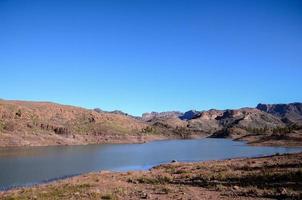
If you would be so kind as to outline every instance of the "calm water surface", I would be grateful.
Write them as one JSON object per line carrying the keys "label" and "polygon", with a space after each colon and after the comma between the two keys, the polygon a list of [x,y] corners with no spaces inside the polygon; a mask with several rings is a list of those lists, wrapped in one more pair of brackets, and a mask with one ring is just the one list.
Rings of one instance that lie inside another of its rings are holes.
{"label": "calm water surface", "polygon": [[171,160],[175,160],[183,162],[200,161],[231,158],[238,157],[245,157],[265,155],[280,153],[301,152],[302,148],[266,147],[256,147],[248,146],[242,142],[237,142],[226,139],[198,139],[196,140],[170,140],[158,141],[142,144],[106,144],[96,145],[74,146],[33,147],[9,148],[0,148],[0,189],[5,189],[16,186],[22,186],[34,184],[65,177],[93,171],[102,170],[122,171],[133,170],[141,170],[148,169],[159,164],[171,162]]}

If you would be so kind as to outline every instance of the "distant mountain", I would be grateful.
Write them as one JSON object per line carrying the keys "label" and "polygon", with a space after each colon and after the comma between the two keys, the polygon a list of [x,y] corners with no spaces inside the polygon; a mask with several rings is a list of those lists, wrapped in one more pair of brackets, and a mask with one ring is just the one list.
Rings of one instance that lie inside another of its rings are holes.
{"label": "distant mountain", "polygon": [[113,110],[115,111],[111,111],[108,113],[118,114],[122,115],[129,116],[129,114],[124,112],[120,110]]}
{"label": "distant mountain", "polygon": [[134,118],[139,120],[142,118],[135,116],[131,115],[120,110],[106,111],[103,110],[99,108],[95,108],[93,109],[95,112],[102,113],[109,113],[113,114],[122,115]]}
{"label": "distant mountain", "polygon": [[142,116],[142,120],[147,121],[158,118],[168,118],[175,117],[177,118],[183,115],[184,114],[178,111],[170,111],[168,112],[159,112],[143,113]]}
{"label": "distant mountain", "polygon": [[[161,127],[161,131],[164,131],[163,127],[173,132],[181,130],[181,132],[189,135],[192,134],[204,135],[212,137],[227,137],[235,139],[241,139],[251,141],[267,138],[265,139],[269,140],[272,138],[289,138],[302,140],[302,135],[300,130],[302,127],[298,125],[302,118],[301,107],[301,103],[294,103],[290,104],[278,104],[274,105],[270,104],[260,104],[255,108],[245,108],[229,110],[217,110],[213,109],[206,111],[202,111],[190,110],[184,113],[176,112],[154,113],[144,116],[149,124],[155,127]],[[288,135],[290,133],[293,135]]]}
{"label": "distant mountain", "polygon": [[302,103],[292,103],[288,104],[258,104],[256,108],[260,110],[271,114],[280,118],[285,122],[292,122],[302,124]]}
{"label": "distant mountain", "polygon": [[196,131],[201,131],[210,134],[216,131],[221,129],[222,127],[217,119],[217,117],[222,116],[224,112],[224,111],[212,109],[211,110],[199,112],[199,114],[194,116],[191,120],[188,120],[188,128],[189,128]]}
{"label": "distant mountain", "polygon": [[286,126],[279,118],[254,108],[241,108],[243,109],[231,110],[226,110],[222,111],[213,109],[208,111],[204,111],[200,113],[200,116],[188,121],[188,127],[194,130],[198,130],[200,131],[207,132],[210,134],[223,131],[223,130],[230,129],[236,130],[242,132],[246,132],[252,128],[256,129],[265,128],[274,128],[280,126]]}
{"label": "distant mountain", "polygon": [[199,116],[200,114],[200,112],[195,110],[190,110],[186,112],[179,116],[180,119],[185,120],[190,120]]}

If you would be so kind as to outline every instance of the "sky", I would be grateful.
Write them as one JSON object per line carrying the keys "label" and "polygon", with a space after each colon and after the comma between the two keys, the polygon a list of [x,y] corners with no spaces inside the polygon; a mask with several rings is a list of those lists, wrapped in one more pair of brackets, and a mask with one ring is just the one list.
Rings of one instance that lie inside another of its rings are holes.
{"label": "sky", "polygon": [[145,112],[174,110],[185,111],[190,109],[205,110],[213,108],[220,109],[246,107],[254,107],[259,103],[279,103],[302,102],[302,1],[288,0],[207,0],[194,1],[190,0],[76,0],[0,0],[0,98],[39,101],[49,101],[88,108],[100,108],[104,110],[120,110],[135,115],[140,115]]}

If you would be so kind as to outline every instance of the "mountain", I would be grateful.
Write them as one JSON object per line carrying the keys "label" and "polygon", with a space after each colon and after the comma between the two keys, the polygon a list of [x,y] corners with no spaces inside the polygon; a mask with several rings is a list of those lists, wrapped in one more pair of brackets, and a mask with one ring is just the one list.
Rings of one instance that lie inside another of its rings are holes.
{"label": "mountain", "polygon": [[180,119],[185,120],[190,120],[199,116],[200,114],[200,112],[195,110],[190,110],[186,112],[179,116]]}
{"label": "mountain", "polygon": [[211,110],[199,112],[199,114],[194,116],[191,120],[188,120],[188,128],[192,130],[204,132],[210,134],[217,131],[218,130],[222,129],[222,127],[217,119],[217,117],[222,116],[224,112],[224,111],[212,109]]}
{"label": "mountain", "polygon": [[142,120],[147,121],[149,121],[153,119],[159,118],[163,118],[178,117],[183,115],[183,113],[176,111],[171,111],[167,112],[159,112],[143,113],[142,116]]}
{"label": "mountain", "polygon": [[237,138],[248,135],[253,134],[259,130],[263,130],[263,134],[268,134],[274,129],[278,127],[286,127],[285,123],[279,118],[277,117],[262,111],[255,108],[243,108],[235,110],[228,110],[224,111],[222,115],[217,117],[216,118],[221,128],[221,129],[215,132],[212,137],[226,137]]}
{"label": "mountain", "polygon": [[206,111],[195,111],[191,110],[182,114],[178,112],[174,112],[156,113],[150,116],[143,116],[144,119],[149,119],[147,120],[151,125],[158,124],[171,128],[182,127],[194,132],[198,132],[208,134],[212,134],[219,131],[231,128],[236,128],[242,130],[248,131],[250,129],[258,129],[263,128],[272,129],[278,127],[284,127],[285,123],[278,117],[262,111],[258,109],[254,108],[240,108],[242,109],[230,110],[217,110],[213,109]]}
{"label": "mountain", "polygon": [[223,114],[223,115],[216,118],[223,127],[231,127],[235,126],[241,128],[246,128],[250,127],[257,128],[274,128],[278,126],[285,126],[285,124],[278,118],[272,115],[266,113],[254,108],[241,108],[243,109],[231,110],[226,110]]}
{"label": "mountain", "polygon": [[283,121],[289,123],[295,123],[302,124],[302,103],[291,103],[289,104],[258,104],[256,108],[260,110],[281,118],[282,118]]}
{"label": "mountain", "polygon": [[128,116],[132,116],[130,115],[129,114],[124,112],[120,110],[106,111],[103,110],[99,108],[94,108],[93,110],[99,113],[107,113],[118,114]]}
{"label": "mountain", "polygon": [[292,104],[284,104],[278,105],[260,104],[255,108],[248,108],[221,110],[212,109],[207,111],[199,111],[191,110],[181,114],[178,112],[166,112],[165,115],[152,115],[147,122],[153,127],[161,127],[160,131],[168,130],[182,136],[184,138],[189,138],[195,135],[207,137],[224,138],[230,138],[238,140],[245,140],[251,143],[257,144],[274,145],[277,143],[281,145],[294,145],[302,143],[302,127],[300,123],[301,121],[301,103],[294,103]]}
{"label": "mountain", "polygon": [[277,127],[284,127],[285,125],[279,118],[254,108],[240,108],[242,109],[230,110],[216,110],[212,109],[207,111],[200,112],[200,115],[191,120],[188,121],[188,128],[201,131],[209,134],[213,134],[212,137],[236,137],[235,134],[241,135],[242,133],[246,134],[254,129],[273,129]]}

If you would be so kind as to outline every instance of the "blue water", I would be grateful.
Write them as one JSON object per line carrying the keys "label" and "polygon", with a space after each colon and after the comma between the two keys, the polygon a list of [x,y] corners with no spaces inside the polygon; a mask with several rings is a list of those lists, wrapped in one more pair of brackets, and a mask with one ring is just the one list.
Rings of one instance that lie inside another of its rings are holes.
{"label": "blue water", "polygon": [[301,152],[302,148],[270,147],[259,147],[249,146],[242,142],[237,142],[227,139],[208,139],[184,140],[169,140],[157,141],[141,144],[104,144],[94,145],[72,146],[31,147],[7,148],[0,148],[0,189],[5,189],[17,186],[23,186],[41,183],[47,181],[93,171],[104,170],[120,171],[137,170],[145,170],[157,165],[170,162],[174,160],[181,162],[191,162],[211,160],[224,159],[238,157],[247,157],[269,155],[277,153],[284,153]]}

